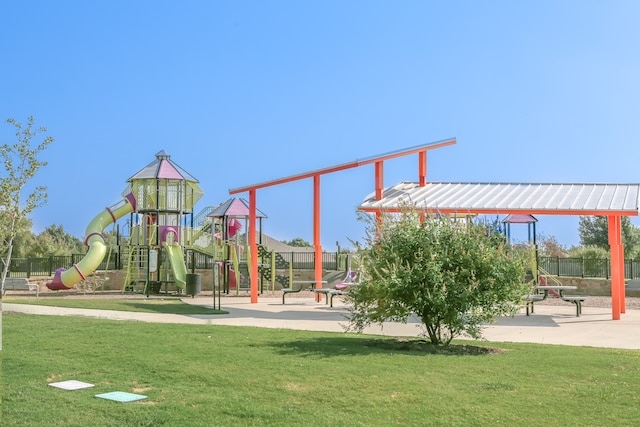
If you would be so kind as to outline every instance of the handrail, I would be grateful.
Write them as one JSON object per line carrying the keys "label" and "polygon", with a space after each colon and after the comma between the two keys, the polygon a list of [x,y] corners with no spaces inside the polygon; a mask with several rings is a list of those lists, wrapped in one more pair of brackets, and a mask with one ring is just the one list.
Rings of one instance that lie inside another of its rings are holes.
{"label": "handrail", "polygon": [[556,276],[552,275],[547,271],[541,267],[538,266],[539,276],[543,276],[546,279],[550,279],[556,286],[560,286],[563,284],[562,283]]}

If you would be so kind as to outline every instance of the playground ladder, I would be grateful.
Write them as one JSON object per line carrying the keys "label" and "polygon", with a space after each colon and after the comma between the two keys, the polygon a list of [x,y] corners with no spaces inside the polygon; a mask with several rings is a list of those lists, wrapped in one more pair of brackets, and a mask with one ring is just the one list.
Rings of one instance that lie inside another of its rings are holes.
{"label": "playground ladder", "polygon": [[137,290],[137,286],[140,282],[144,283],[144,290],[148,285],[148,265],[149,247],[145,246],[136,246],[131,245],[127,246],[127,252],[126,256],[127,262],[125,267],[126,271],[125,279],[123,285],[122,292],[123,294],[131,282],[133,282],[135,287],[134,290]]}

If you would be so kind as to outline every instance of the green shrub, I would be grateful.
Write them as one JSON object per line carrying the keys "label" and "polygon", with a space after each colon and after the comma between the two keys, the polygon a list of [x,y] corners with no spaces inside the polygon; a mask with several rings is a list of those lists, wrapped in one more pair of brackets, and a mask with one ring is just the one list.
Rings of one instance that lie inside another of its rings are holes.
{"label": "green shrub", "polygon": [[453,338],[465,333],[474,338],[481,338],[481,325],[504,315],[513,314],[526,292],[525,277],[526,257],[512,250],[502,236],[490,231],[487,227],[467,221],[455,221],[443,216],[424,215],[412,208],[405,208],[401,213],[384,215],[380,220],[365,218],[368,222],[366,240],[363,245],[358,245],[361,263],[360,284],[350,291],[347,298],[352,308],[349,329],[360,333],[367,325],[389,321],[406,321],[414,314],[420,319],[431,342],[435,344],[449,344]]}

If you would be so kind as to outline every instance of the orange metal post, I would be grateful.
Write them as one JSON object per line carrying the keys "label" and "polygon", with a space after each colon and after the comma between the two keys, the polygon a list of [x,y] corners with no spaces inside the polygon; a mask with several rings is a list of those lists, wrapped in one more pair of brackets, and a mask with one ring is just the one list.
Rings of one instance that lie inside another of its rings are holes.
{"label": "orange metal post", "polygon": [[315,275],[316,287],[321,288],[322,274],[322,252],[320,226],[320,175],[315,175],[313,179],[314,189],[314,222],[313,220],[314,228],[314,236],[315,258]]}
{"label": "orange metal post", "polygon": [[250,283],[251,303],[258,303],[258,266],[256,236],[256,190],[252,188],[249,192],[249,248],[251,261],[250,270]]}
{"label": "orange metal post", "polygon": [[422,186],[421,187],[426,185],[427,165],[427,151],[425,150],[426,151],[421,151],[418,153],[419,157],[419,163],[418,167],[419,171],[419,186]]}
{"label": "orange metal post", "polygon": [[608,237],[610,246],[611,266],[611,282],[612,304],[612,316],[613,320],[620,320],[620,279],[624,284],[624,260],[620,259],[621,252],[619,247],[621,238],[620,217],[618,216],[608,216]]}
{"label": "orange metal post", "polygon": [[376,200],[380,200],[384,197],[383,191],[384,193],[384,168],[383,161],[375,161],[375,190]]}
{"label": "orange metal post", "polygon": [[[624,246],[622,243],[622,237],[620,237],[619,252],[620,250],[619,258],[621,262],[622,267],[621,268],[622,273],[619,283],[620,309],[620,312],[624,314],[626,311],[626,307],[625,284],[624,255]],[[620,225],[621,230],[621,217],[617,217]]]}
{"label": "orange metal post", "polygon": [[[375,187],[376,199],[381,200],[384,196],[383,161],[418,153],[420,161],[424,163],[419,172],[426,179],[426,151],[456,144],[456,138],[443,140],[399,150],[384,154],[312,171],[302,173],[247,186],[230,189],[228,193],[232,195],[244,192],[249,192],[250,205],[249,243],[251,258],[251,295],[252,303],[258,300],[258,269],[256,237],[256,189],[265,188],[312,177],[314,178],[314,241],[316,258],[322,260],[322,249],[320,241],[320,204],[319,177],[322,175],[367,165],[374,163],[376,180]],[[322,263],[318,262],[315,271],[315,281],[322,281]],[[379,211],[374,213],[378,220],[382,219]]]}

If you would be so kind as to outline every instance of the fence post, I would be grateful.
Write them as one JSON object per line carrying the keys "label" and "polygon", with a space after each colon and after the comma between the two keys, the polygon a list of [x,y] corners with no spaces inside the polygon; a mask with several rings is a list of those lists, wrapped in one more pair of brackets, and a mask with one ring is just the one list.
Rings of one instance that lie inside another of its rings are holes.
{"label": "fence post", "polygon": [[585,259],[583,255],[582,259],[581,276],[583,279],[585,276]]}
{"label": "fence post", "polygon": [[556,258],[557,275],[559,277],[561,276],[560,271],[560,258],[558,255]]}
{"label": "fence post", "polygon": [[270,280],[271,284],[272,292],[275,292],[275,288],[276,268],[276,255],[275,251],[272,251],[271,254],[270,264],[271,268],[271,275]]}

